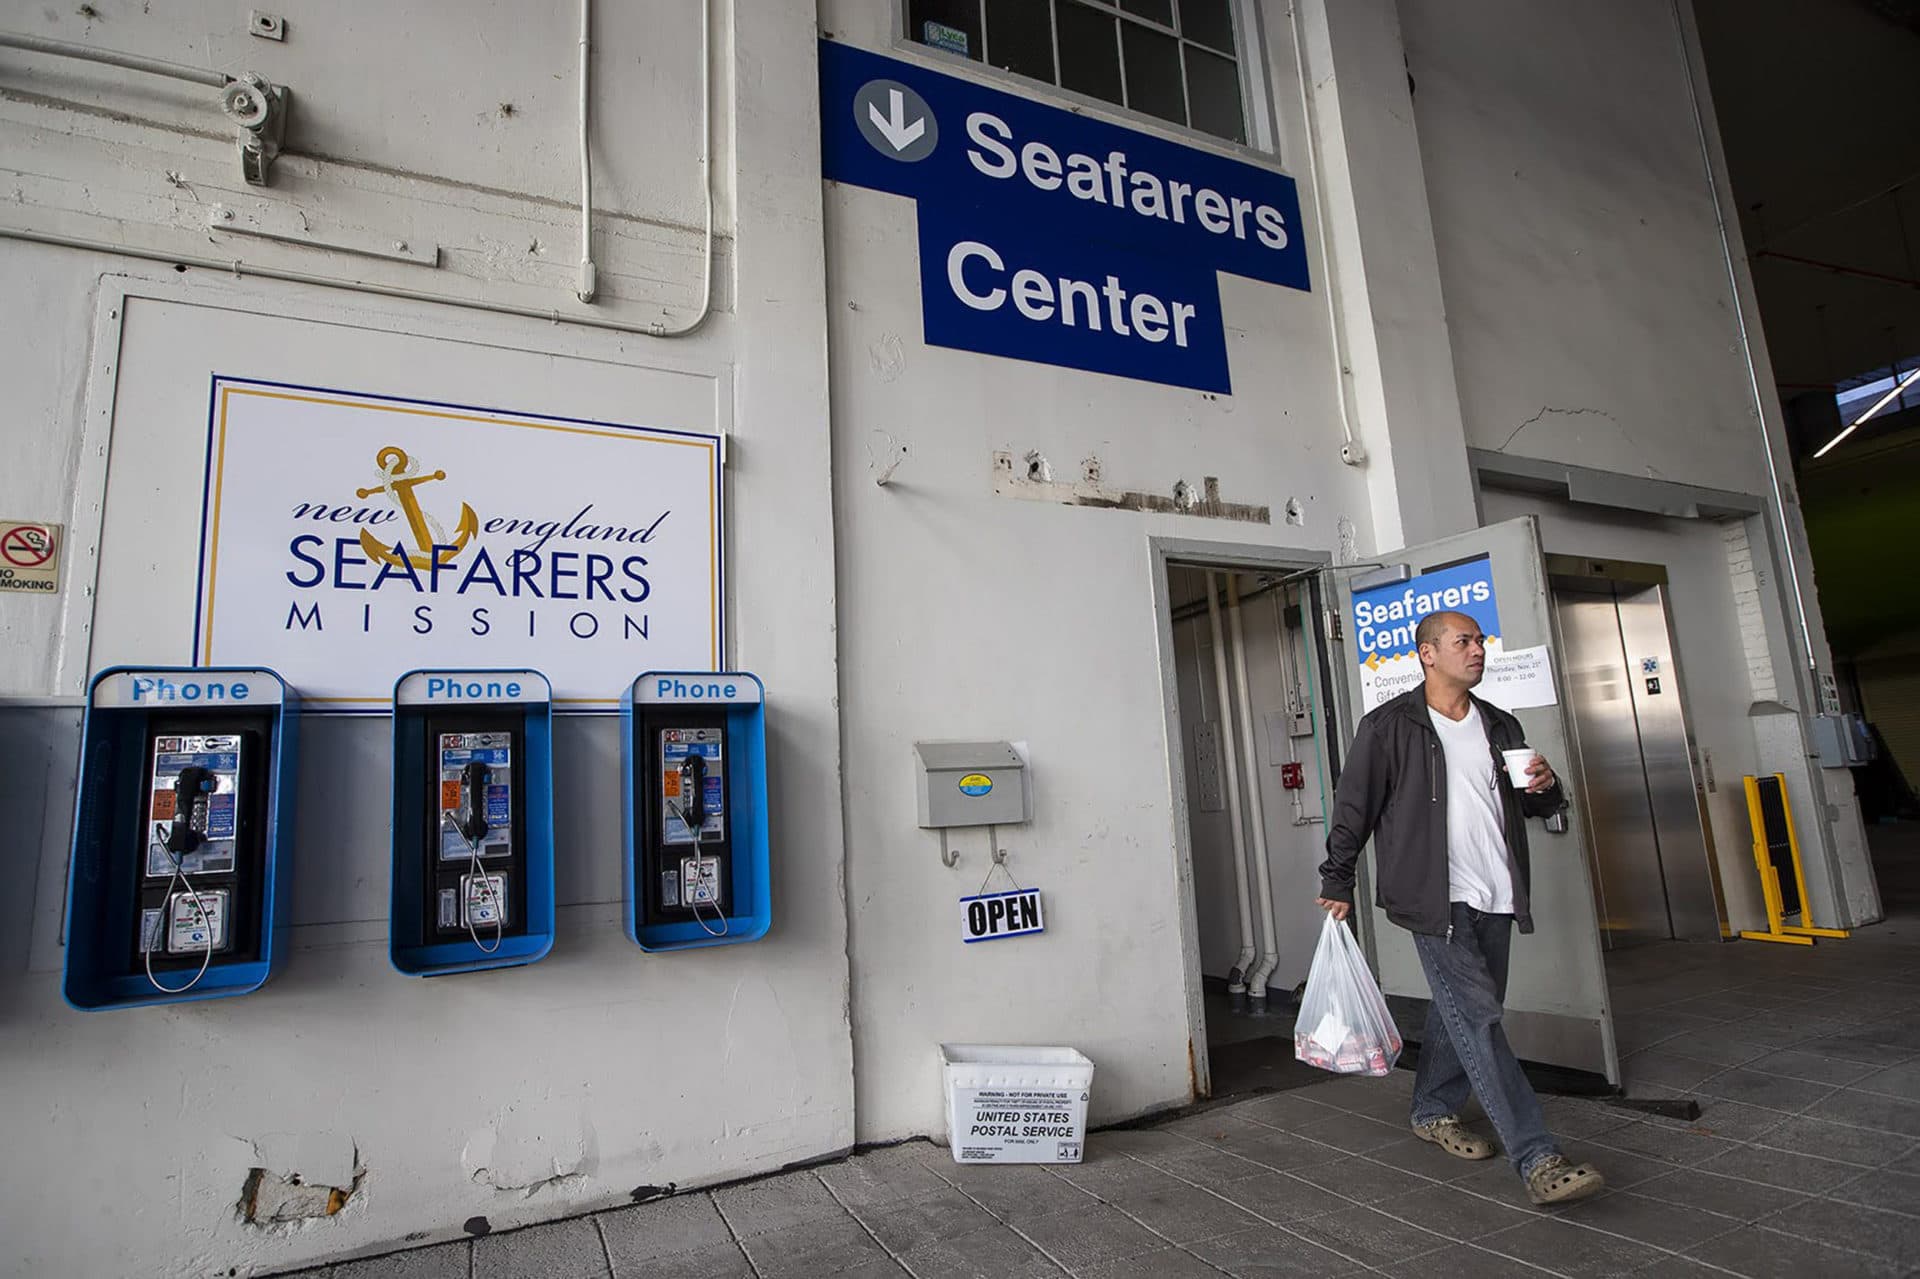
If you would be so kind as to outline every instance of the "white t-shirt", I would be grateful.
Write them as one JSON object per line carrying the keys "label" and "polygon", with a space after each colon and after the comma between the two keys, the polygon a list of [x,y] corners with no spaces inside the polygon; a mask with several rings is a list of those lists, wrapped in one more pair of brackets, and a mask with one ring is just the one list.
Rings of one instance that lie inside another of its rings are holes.
{"label": "white t-shirt", "polygon": [[1429,706],[1429,715],[1439,736],[1446,767],[1448,846],[1450,899],[1487,913],[1513,913],[1513,890],[1504,831],[1504,815],[1488,736],[1479,710],[1470,704],[1467,716],[1456,722]]}

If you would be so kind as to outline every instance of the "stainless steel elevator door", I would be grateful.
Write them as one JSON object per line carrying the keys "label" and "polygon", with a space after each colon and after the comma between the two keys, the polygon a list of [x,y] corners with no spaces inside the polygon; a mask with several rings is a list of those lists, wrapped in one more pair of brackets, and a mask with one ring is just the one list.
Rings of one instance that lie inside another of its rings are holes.
{"label": "stainless steel elevator door", "polygon": [[1603,936],[1609,947],[1671,939],[1719,941],[1721,910],[1695,793],[1693,765],[1661,586],[1644,584],[1555,583],[1553,594],[1574,723],[1584,813],[1596,866],[1596,897]]}

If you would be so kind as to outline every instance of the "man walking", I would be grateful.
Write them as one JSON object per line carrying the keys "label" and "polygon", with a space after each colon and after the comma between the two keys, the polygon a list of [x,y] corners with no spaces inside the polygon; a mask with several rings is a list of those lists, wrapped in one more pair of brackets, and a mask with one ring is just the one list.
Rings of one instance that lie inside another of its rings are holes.
{"label": "man walking", "polygon": [[1564,792],[1544,757],[1533,756],[1524,793],[1510,783],[1500,753],[1524,747],[1524,732],[1514,716],[1471,695],[1484,674],[1485,638],[1471,616],[1439,611],[1420,620],[1415,635],[1425,683],[1371,711],[1360,723],[1338,785],[1317,904],[1342,921],[1351,910],[1357,858],[1371,836],[1375,842],[1378,902],[1392,922],[1411,932],[1432,993],[1414,1086],[1411,1120],[1416,1135],[1465,1160],[1490,1159],[1495,1149],[1457,1119],[1470,1091],[1477,1096],[1533,1204],[1558,1204],[1588,1198],[1605,1186],[1596,1168],[1566,1160],[1547,1131],[1541,1106],[1510,1047],[1502,1023],[1512,929],[1531,933],[1526,816],[1546,816],[1565,807]]}

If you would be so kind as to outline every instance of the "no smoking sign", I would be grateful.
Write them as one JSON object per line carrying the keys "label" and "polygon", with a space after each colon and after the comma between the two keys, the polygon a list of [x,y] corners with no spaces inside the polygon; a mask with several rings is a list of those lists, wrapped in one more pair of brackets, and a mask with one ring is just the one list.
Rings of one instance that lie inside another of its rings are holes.
{"label": "no smoking sign", "polygon": [[37,522],[0,521],[0,592],[53,594],[58,591],[62,526]]}

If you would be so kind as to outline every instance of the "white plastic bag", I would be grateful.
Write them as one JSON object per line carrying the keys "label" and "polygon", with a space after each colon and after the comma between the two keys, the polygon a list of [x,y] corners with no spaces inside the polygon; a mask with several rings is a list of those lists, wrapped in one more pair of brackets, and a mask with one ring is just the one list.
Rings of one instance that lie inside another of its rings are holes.
{"label": "white plastic bag", "polygon": [[1389,1075],[1404,1045],[1383,997],[1348,926],[1327,915],[1302,998],[1295,1030],[1296,1059],[1339,1074]]}

